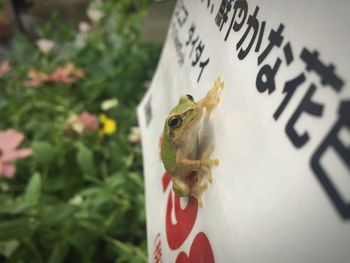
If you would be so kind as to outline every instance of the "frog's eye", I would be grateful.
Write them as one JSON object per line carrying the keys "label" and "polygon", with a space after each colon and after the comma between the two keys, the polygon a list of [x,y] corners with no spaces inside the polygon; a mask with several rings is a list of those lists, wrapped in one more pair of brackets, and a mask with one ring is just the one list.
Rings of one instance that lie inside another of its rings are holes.
{"label": "frog's eye", "polygon": [[169,127],[173,128],[177,128],[180,127],[181,123],[182,123],[182,119],[178,116],[171,116],[173,117],[169,118],[168,123]]}
{"label": "frog's eye", "polygon": [[194,100],[193,96],[192,96],[188,94],[186,95],[189,100],[194,101]]}

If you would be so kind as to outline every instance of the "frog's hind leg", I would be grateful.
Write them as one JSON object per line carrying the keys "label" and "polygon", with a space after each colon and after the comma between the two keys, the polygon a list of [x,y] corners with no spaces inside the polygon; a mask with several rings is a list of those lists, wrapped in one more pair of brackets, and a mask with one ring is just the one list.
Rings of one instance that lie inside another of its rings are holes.
{"label": "frog's hind leg", "polygon": [[200,207],[202,207],[204,206],[203,201],[201,196],[204,191],[208,188],[208,185],[205,183],[201,183],[201,180],[197,180],[199,181],[192,187],[191,192],[191,196],[195,197]]}
{"label": "frog's hind leg", "polygon": [[173,186],[173,190],[175,193],[176,194],[180,196],[189,196],[191,191],[189,180],[186,178],[179,177],[173,176],[175,177],[172,177]]}
{"label": "frog's hind leg", "polygon": [[197,179],[192,186],[191,180],[193,180],[193,178],[189,179],[190,178],[176,177],[175,176],[172,178],[173,184],[173,190],[177,196],[191,196],[195,197],[198,203],[202,208],[203,206],[203,201],[201,197],[202,192],[206,190],[208,187],[207,183],[202,184],[201,181],[202,181],[202,177],[200,176],[196,177]]}
{"label": "frog's hind leg", "polygon": [[210,184],[212,183],[213,179],[211,171],[211,169],[207,167],[202,167],[203,172],[205,173],[207,177]]}
{"label": "frog's hind leg", "polygon": [[214,151],[215,147],[214,145],[210,145],[204,152],[202,155],[201,160],[202,161],[204,165],[201,166],[201,169],[207,176],[209,183],[212,183],[213,180],[211,170],[211,166],[216,165],[216,167],[219,163],[219,160],[217,159],[209,159],[210,154]]}

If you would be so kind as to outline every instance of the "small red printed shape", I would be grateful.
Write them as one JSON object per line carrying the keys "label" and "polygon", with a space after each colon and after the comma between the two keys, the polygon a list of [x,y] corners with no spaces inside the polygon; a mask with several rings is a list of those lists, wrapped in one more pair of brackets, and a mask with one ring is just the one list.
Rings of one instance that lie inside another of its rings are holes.
{"label": "small red printed shape", "polygon": [[[198,204],[195,198],[189,197],[187,205],[184,209],[181,208],[180,203],[180,197],[175,194],[174,201],[173,205],[172,197],[173,193],[170,190],[167,204],[166,217],[166,233],[167,239],[170,249],[174,250],[180,247],[185,241],[193,228],[196,220],[198,209]],[[175,210],[175,217],[177,222],[174,224],[171,219],[171,213],[174,208]]]}
{"label": "small red printed shape", "polygon": [[215,262],[214,257],[210,243],[207,237],[203,232],[199,232],[194,239],[191,247],[190,250],[189,256],[186,255],[186,253],[182,252],[178,255],[175,262],[178,263],[213,263]]}
{"label": "small red printed shape", "polygon": [[154,241],[154,262],[157,263],[161,263],[162,261],[162,257],[161,242],[160,233],[158,233]]}

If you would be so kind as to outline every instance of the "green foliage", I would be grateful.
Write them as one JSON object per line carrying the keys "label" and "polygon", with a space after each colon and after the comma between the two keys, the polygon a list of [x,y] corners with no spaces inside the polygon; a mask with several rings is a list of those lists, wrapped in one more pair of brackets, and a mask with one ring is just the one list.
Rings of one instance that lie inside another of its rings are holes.
{"label": "green foliage", "polygon": [[50,165],[54,160],[56,154],[54,148],[50,145],[52,144],[42,141],[35,141],[32,143],[33,157],[35,160],[36,158],[36,161],[42,164],[45,164]]}
{"label": "green foliage", "polygon": [[77,162],[79,165],[84,174],[90,175],[93,176],[95,175],[95,167],[93,155],[92,151],[81,143],[78,143],[77,146],[78,150],[77,155]]}
{"label": "green foliage", "polygon": [[33,174],[28,184],[27,185],[24,195],[24,199],[23,202],[27,204],[32,206],[36,206],[38,204],[41,193],[41,189],[42,183],[40,174],[36,173],[34,174]]}
{"label": "green foliage", "polygon": [[[91,8],[97,8],[105,14],[100,21],[93,24],[90,33],[79,33],[75,26],[66,26],[56,14],[51,22],[38,30],[38,38],[53,39],[56,43],[55,49],[47,55],[42,54],[35,44],[30,42],[21,33],[15,36],[13,52],[10,59],[11,71],[0,79],[0,131],[12,128],[24,134],[24,140],[21,147],[31,147],[32,156],[15,161],[16,173],[12,179],[0,177],[0,261],[17,262],[146,262],[146,240],[144,188],[140,146],[128,142],[128,137],[131,127],[137,125],[135,108],[145,91],[145,83],[151,79],[160,53],[160,47],[138,42],[140,20],[149,1],[112,0],[99,4],[93,3]],[[101,113],[101,101],[117,97],[119,104],[116,108],[108,110],[105,114],[118,123],[118,130],[114,135],[102,137],[95,133],[84,136],[67,136],[67,121],[70,116],[86,111],[95,115]],[[27,75],[30,69],[35,69],[49,74],[70,61],[85,71],[85,78],[71,84],[47,82],[36,88],[24,87],[23,82],[28,79]]]}

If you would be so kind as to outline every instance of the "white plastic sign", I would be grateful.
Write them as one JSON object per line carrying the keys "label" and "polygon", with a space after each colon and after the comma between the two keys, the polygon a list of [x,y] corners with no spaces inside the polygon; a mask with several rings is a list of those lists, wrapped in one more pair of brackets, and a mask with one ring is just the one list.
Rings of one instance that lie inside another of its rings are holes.
{"label": "white plastic sign", "polygon": [[[243,0],[201,1],[179,0],[174,12],[160,61],[150,88],[138,108],[139,123],[141,128],[145,181],[149,262],[350,262],[350,92],[349,83],[350,56],[348,51],[350,38],[350,2],[345,0],[329,1],[322,0],[266,1]],[[200,209],[195,199],[175,196],[172,190],[171,176],[164,171],[159,152],[159,142],[165,120],[181,95],[190,94],[197,100],[203,98],[219,75],[224,79],[225,87],[221,94],[222,101],[213,111],[210,119],[203,129],[208,142],[217,145],[211,157],[220,159],[220,165],[212,169],[214,181],[203,195],[205,207]]]}

